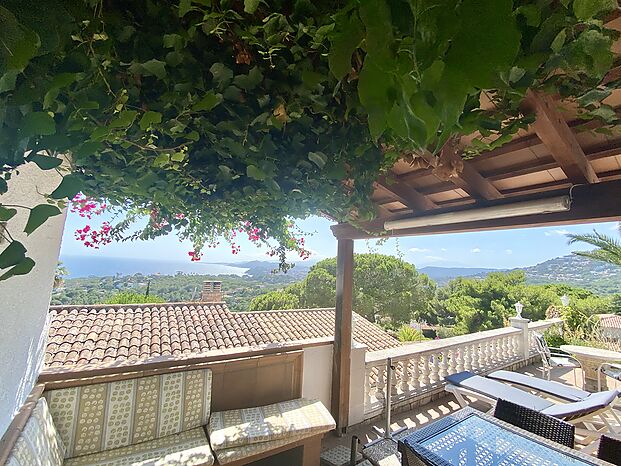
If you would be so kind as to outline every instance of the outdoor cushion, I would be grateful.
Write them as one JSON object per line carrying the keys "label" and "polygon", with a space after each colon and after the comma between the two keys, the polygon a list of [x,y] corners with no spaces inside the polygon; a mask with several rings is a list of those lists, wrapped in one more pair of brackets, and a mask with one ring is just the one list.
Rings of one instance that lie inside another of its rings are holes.
{"label": "outdoor cushion", "polygon": [[543,413],[557,418],[561,418],[565,420],[569,420],[574,419],[610,406],[619,394],[619,390],[611,390],[603,392],[594,393],[586,399],[582,401],[563,404],[555,404],[541,411]]}
{"label": "outdoor cushion", "polygon": [[287,438],[265,442],[255,443],[247,445],[224,449],[216,452],[218,463],[222,465],[245,458],[248,458],[257,454],[275,449],[308,437],[308,435],[302,436],[294,436]]}
{"label": "outdoor cushion", "polygon": [[331,415],[322,403],[316,400],[308,400],[302,398],[259,407],[240,409],[213,413],[209,422],[208,432],[211,445],[215,452],[225,449],[252,444],[294,437],[306,437],[331,430],[335,428],[335,422]]}
{"label": "outdoor cushion", "polygon": [[557,382],[546,380],[520,373],[503,370],[499,370],[488,374],[486,378],[507,382],[536,390],[540,392],[545,393],[570,401],[581,401],[589,397],[591,393],[580,389]]}
{"label": "outdoor cushion", "polygon": [[38,401],[15,444],[6,462],[6,466],[58,466],[63,464],[64,448],[62,441],[54,425],[47,406],[45,399],[41,398]]}
{"label": "outdoor cushion", "polygon": [[188,431],[160,438],[150,441],[66,460],[64,464],[68,466],[161,466],[167,465],[210,466],[214,464],[214,457],[207,438],[203,428],[199,427]]}
{"label": "outdoor cushion", "polygon": [[576,368],[581,366],[576,362],[575,359],[568,357],[556,356],[552,356],[549,358],[551,363],[555,366],[560,367],[572,367]]}
{"label": "outdoor cushion", "polygon": [[152,376],[48,391],[44,392],[52,417],[66,448],[65,458],[69,458],[127,446],[182,432],[207,424],[210,412],[212,372],[207,368]]}
{"label": "outdoor cushion", "polygon": [[476,375],[468,371],[462,372],[446,376],[445,380],[451,384],[460,387],[466,388],[490,397],[494,399],[504,399],[516,404],[540,411],[553,405],[554,403],[519,389],[491,379]]}

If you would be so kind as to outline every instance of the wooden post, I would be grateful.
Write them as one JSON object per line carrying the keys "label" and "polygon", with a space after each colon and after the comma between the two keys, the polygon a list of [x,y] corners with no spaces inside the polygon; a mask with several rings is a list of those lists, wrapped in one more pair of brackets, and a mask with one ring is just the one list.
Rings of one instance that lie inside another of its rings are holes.
{"label": "wooden post", "polygon": [[352,310],[354,257],[353,252],[353,240],[346,239],[338,241],[336,292],[336,308],[334,342],[332,384],[331,411],[336,420],[338,436],[344,434],[348,425],[349,409],[352,336]]}

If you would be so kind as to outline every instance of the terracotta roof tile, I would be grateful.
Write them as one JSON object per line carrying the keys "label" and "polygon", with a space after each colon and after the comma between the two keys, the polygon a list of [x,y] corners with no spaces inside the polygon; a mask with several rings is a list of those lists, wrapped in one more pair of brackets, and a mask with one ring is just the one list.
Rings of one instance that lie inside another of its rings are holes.
{"label": "terracotta roof tile", "polygon": [[[178,355],[204,352],[216,349],[253,346],[269,343],[311,339],[333,336],[335,309],[318,309],[232,313],[225,305],[205,303],[171,303],[159,305],[123,305],[55,306],[50,309],[49,339],[45,360],[46,366],[56,366],[104,362],[128,359],[134,360],[163,355]],[[372,351],[399,346],[399,342],[378,327],[355,314],[354,339],[366,345]]]}

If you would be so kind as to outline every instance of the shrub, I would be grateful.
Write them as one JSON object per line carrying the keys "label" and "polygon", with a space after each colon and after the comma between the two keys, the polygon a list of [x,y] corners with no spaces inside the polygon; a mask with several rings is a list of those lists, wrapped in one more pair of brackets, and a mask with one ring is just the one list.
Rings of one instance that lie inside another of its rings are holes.
{"label": "shrub", "polygon": [[426,340],[428,340],[420,331],[410,326],[411,325],[403,324],[399,329],[397,334],[397,338],[402,342],[416,342]]}
{"label": "shrub", "polygon": [[119,292],[106,299],[103,304],[142,304],[159,303],[163,303],[166,301],[164,299],[158,296],[150,295],[146,295],[139,293],[128,291],[122,291],[124,292]]}

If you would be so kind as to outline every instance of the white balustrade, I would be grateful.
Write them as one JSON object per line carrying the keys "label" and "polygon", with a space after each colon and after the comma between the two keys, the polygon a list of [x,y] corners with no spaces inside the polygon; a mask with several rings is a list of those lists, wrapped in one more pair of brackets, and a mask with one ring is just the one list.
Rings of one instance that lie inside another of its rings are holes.
{"label": "white balustrade", "polygon": [[[385,402],[386,378],[386,359],[391,356],[396,369],[393,373],[393,403],[418,396],[442,386],[447,375],[467,370],[478,372],[487,372],[505,367],[510,364],[524,359],[523,344],[525,330],[511,327],[481,332],[439,340],[424,341],[416,344],[366,353],[365,415],[372,416],[382,411]],[[529,337],[535,331],[541,332],[550,327],[557,324],[560,319],[547,320],[528,324]]]}

